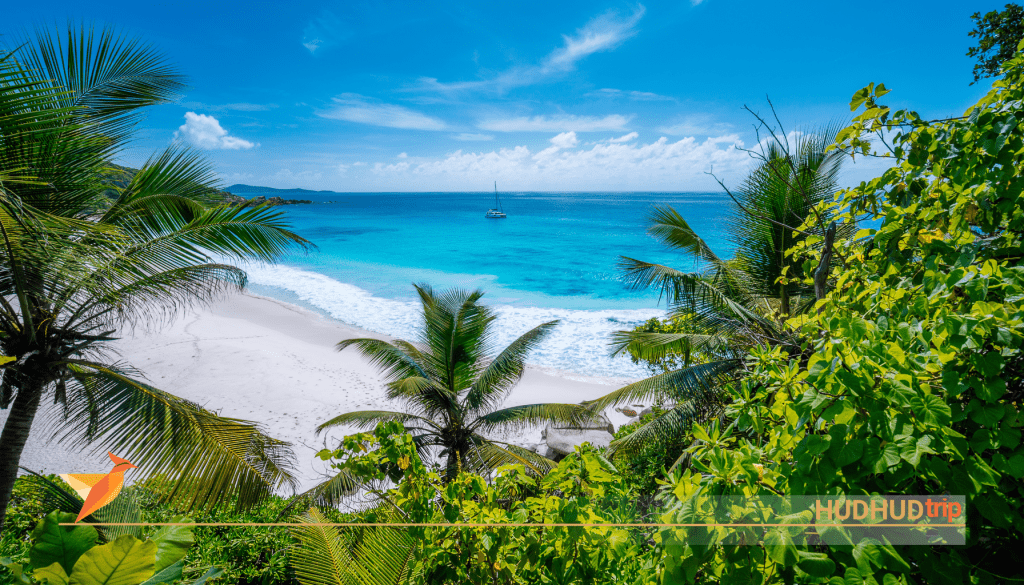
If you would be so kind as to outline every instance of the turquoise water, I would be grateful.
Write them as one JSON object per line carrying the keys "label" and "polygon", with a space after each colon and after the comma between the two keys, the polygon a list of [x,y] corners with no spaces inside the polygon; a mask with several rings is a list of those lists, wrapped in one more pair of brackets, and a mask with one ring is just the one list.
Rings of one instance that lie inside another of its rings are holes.
{"label": "turquoise water", "polygon": [[664,312],[656,291],[632,291],[623,281],[617,265],[622,255],[692,270],[693,260],[663,247],[646,233],[648,214],[654,205],[670,205],[679,210],[717,253],[729,254],[729,244],[721,238],[728,200],[726,195],[698,193],[503,193],[501,203],[507,219],[484,219],[484,213],[495,201],[490,193],[385,193],[363,194],[320,193],[300,195],[314,204],[281,207],[296,232],[315,243],[317,250],[289,255],[280,265],[250,268],[250,278],[257,292],[279,296],[284,300],[299,300],[339,320],[379,332],[411,339],[418,325],[413,282],[425,282],[437,288],[459,287],[486,291],[485,302],[498,309],[500,332],[495,343],[505,343],[541,322],[556,318],[562,323],[553,336],[530,358],[533,364],[587,375],[635,377],[643,372],[626,359],[607,356],[608,334]]}

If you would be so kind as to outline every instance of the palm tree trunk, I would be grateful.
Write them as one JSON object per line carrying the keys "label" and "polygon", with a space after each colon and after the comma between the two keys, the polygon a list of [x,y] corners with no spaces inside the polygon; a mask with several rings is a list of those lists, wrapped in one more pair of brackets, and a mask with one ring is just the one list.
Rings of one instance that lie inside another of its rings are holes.
{"label": "palm tree trunk", "polygon": [[39,407],[44,385],[38,381],[29,381],[18,390],[16,398],[10,408],[9,414],[0,437],[0,487],[0,529],[2,529],[16,478],[21,456],[29,435],[33,421]]}
{"label": "palm tree trunk", "polygon": [[447,483],[453,481],[458,475],[460,471],[461,454],[458,450],[454,449],[447,456],[445,475],[444,482]]}

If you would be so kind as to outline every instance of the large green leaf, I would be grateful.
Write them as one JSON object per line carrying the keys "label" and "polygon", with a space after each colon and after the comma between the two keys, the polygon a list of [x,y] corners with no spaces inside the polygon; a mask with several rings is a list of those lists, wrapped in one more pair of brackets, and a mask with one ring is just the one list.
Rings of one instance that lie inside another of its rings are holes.
{"label": "large green leaf", "polygon": [[179,560],[159,571],[142,584],[144,585],[170,585],[182,578],[184,566],[184,560]]}
{"label": "large green leaf", "polygon": [[35,543],[28,552],[31,566],[39,569],[50,566],[54,562],[59,563],[65,572],[69,574],[79,558],[87,551],[96,545],[98,534],[94,527],[82,524],[74,526],[60,526],[61,523],[74,523],[76,517],[73,513],[51,512],[33,530],[32,537]]}
{"label": "large green leaf", "polygon": [[90,549],[79,559],[71,573],[69,585],[139,585],[151,577],[154,573],[157,544],[152,541],[141,541],[130,535],[123,535],[110,543]]}
{"label": "large green leaf", "polygon": [[[163,526],[149,539],[157,544],[157,549],[155,561],[155,571],[159,572],[183,559],[194,540],[191,527],[187,526]],[[176,517],[171,519],[171,523],[190,523],[191,519],[184,517]]]}
{"label": "large green leaf", "polygon": [[50,585],[67,585],[69,577],[59,562],[54,562],[53,564],[33,571],[31,576],[37,581],[44,582]]}

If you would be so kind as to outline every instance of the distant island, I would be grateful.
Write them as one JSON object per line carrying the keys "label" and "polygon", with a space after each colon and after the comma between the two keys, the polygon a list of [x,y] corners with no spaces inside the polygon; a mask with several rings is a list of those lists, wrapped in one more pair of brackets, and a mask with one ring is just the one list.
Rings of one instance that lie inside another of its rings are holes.
{"label": "distant island", "polygon": [[[208,197],[208,203],[233,205],[241,207],[251,207],[265,204],[271,206],[301,204],[311,204],[312,200],[304,199],[286,199],[279,196],[266,197],[262,195],[246,199],[238,194],[244,193],[248,194],[255,193],[276,193],[289,194],[312,193],[316,192],[302,189],[278,189],[246,185],[232,185],[226,189],[212,192]],[[108,185],[122,189],[129,183],[138,171],[138,169],[114,164],[109,172],[102,178]],[[112,202],[117,196],[117,191],[109,188],[105,194]]]}
{"label": "distant island", "polygon": [[236,195],[245,194],[252,194],[256,193],[263,194],[269,193],[290,194],[306,194],[329,193],[335,193],[327,190],[315,191],[298,188],[286,189],[281,189],[259,186],[255,186],[243,184],[236,184],[228,187],[224,190]]}

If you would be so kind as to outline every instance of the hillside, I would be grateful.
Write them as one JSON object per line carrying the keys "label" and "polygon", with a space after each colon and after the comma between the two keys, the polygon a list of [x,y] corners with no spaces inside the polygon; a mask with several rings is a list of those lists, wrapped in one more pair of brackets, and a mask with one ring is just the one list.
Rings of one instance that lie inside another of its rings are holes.
{"label": "hillside", "polygon": [[[284,190],[244,185],[234,185],[225,190],[214,191],[210,196],[208,203],[219,204],[238,205],[244,207],[266,204],[270,206],[313,203],[305,199],[285,199],[278,196],[270,197],[260,196],[249,198],[240,196],[241,193],[282,193],[297,194],[314,192],[300,189]],[[135,168],[113,164],[114,171],[108,174],[104,179],[105,183],[120,188],[125,187],[139,170]],[[115,190],[111,189],[106,191],[105,195],[112,200],[116,195]]]}

